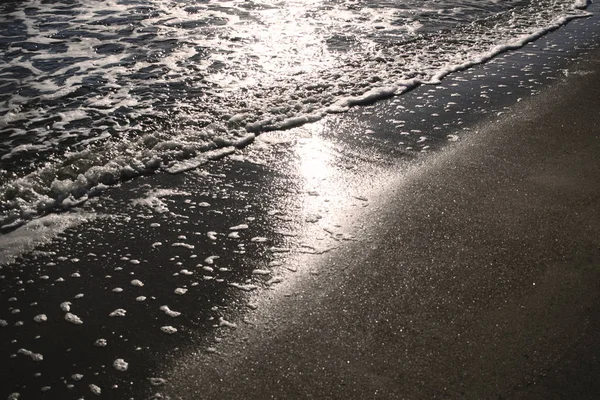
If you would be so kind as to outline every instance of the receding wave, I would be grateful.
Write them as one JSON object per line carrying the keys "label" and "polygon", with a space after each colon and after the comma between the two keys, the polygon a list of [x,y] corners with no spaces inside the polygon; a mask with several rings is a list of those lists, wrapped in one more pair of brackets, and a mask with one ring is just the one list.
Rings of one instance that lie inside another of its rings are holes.
{"label": "receding wave", "polygon": [[6,231],[48,211],[76,206],[115,183],[154,171],[177,173],[227,155],[251,142],[261,132],[290,128],[317,120],[329,114],[406,92],[416,85],[438,83],[446,74],[483,62],[508,49],[516,48],[573,18],[585,16],[586,0],[482,1],[447,1],[424,5],[419,1],[394,2],[336,1],[323,3],[315,0],[279,2],[269,1],[181,2],[108,0],[104,2],[17,2],[0,5],[0,161],[0,224]]}

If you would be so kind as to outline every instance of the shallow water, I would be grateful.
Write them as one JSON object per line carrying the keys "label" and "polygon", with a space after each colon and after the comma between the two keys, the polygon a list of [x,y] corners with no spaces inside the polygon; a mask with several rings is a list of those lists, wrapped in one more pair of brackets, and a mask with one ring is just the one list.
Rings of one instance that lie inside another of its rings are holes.
{"label": "shallow water", "polygon": [[484,1],[327,1],[134,1],[110,0],[101,2],[47,1],[11,2],[0,6],[0,155],[0,226],[7,230],[50,210],[70,208],[109,185],[162,168],[172,172],[188,169],[228,153],[201,155],[209,150],[249,144],[260,132],[287,128],[318,120],[325,115],[401,93],[420,83],[435,82],[450,72],[490,58],[507,48],[516,47],[571,18],[587,15],[580,0]]}

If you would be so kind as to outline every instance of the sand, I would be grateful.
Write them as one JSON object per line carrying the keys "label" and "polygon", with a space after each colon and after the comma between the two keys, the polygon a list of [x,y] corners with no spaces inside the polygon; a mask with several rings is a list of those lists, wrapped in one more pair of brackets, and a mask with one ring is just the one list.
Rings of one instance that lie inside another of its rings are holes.
{"label": "sand", "polygon": [[287,296],[274,296],[270,305],[251,320],[255,328],[239,334],[217,349],[218,355],[185,359],[174,369],[170,390],[175,398],[340,398],[579,398],[598,398],[600,388],[600,274],[600,52],[595,52],[573,70],[578,72],[534,97],[513,105],[504,118],[481,125],[457,144],[426,160],[416,172],[391,177],[372,211],[367,211],[366,240],[355,242],[311,260],[323,273],[311,279],[299,280]]}

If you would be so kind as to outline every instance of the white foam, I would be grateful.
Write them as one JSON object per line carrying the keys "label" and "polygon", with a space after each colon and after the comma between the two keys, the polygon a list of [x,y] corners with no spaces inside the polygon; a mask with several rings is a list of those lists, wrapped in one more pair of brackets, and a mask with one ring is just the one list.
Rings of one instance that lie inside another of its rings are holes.
{"label": "white foam", "polygon": [[350,96],[342,98],[328,108],[327,111],[331,113],[337,113],[346,111],[350,106],[369,104],[379,100],[393,96],[415,86],[419,82],[415,80],[409,84],[375,88],[369,90],[361,95],[355,96]]}
{"label": "white foam", "polygon": [[44,314],[39,314],[34,317],[34,321],[38,323],[46,322],[47,320],[47,316]]}
{"label": "white foam", "polygon": [[224,319],[223,317],[219,317],[218,322],[218,326],[221,327],[225,327],[233,329],[237,329],[237,325]]}
{"label": "white foam", "polygon": [[287,253],[291,251],[291,249],[289,248],[284,248],[280,247],[272,246],[269,250],[274,253]]}
{"label": "white foam", "polygon": [[231,146],[225,147],[213,150],[207,151],[201,154],[194,158],[178,162],[171,166],[164,169],[169,173],[176,174],[195,169],[205,164],[209,161],[214,161],[235,153],[235,147]]}
{"label": "white foam", "polygon": [[162,386],[166,384],[167,382],[167,380],[163,378],[153,377],[149,378],[148,379],[152,386]]}
{"label": "white foam", "polygon": [[179,295],[183,295],[187,293],[188,289],[181,288],[177,288],[174,290],[174,294]]}
{"label": "white foam", "polygon": [[589,4],[589,0],[575,0],[573,7],[579,9],[583,9],[587,8],[588,4]]}
{"label": "white foam", "polygon": [[128,370],[128,366],[129,364],[124,360],[120,358],[118,358],[113,362],[113,366],[117,371],[124,372]]}
{"label": "white foam", "polygon": [[271,271],[270,270],[262,269],[254,269],[252,272],[252,274],[257,275],[270,275],[271,273]]}
{"label": "white foam", "polygon": [[192,159],[181,161],[174,165],[165,169],[169,173],[173,174],[177,174],[191,170],[196,169],[205,164],[210,160],[204,155],[202,155]]}
{"label": "white foam", "polygon": [[0,236],[0,265],[9,263],[20,255],[44,243],[48,242],[67,229],[80,224],[86,223],[94,219],[96,215],[85,213],[66,213],[64,214],[52,214],[33,220],[28,224],[6,234]]}
{"label": "white foam", "polygon": [[116,309],[109,314],[109,317],[125,317],[127,311],[124,309],[118,308],[120,309]]}
{"label": "white foam", "polygon": [[195,246],[193,245],[181,242],[177,242],[170,245],[173,247],[183,247],[189,249],[194,249]]}
{"label": "white foam", "polygon": [[214,264],[214,260],[220,258],[219,256],[213,255],[214,256],[210,256],[205,259],[204,262],[210,265]]}
{"label": "white foam", "polygon": [[22,348],[18,350],[19,355],[20,354],[22,354],[29,357],[34,361],[39,362],[39,361],[43,361],[43,355],[38,353],[35,353],[29,350]]}
{"label": "white foam", "polygon": [[166,314],[171,317],[177,317],[181,315],[181,314],[182,313],[171,310],[168,306],[164,305],[160,307],[160,310],[164,312]]}
{"label": "white foam", "polygon": [[[153,4],[155,10],[141,21],[132,21],[133,25],[157,27],[157,39],[134,43],[119,42],[125,49],[114,55],[94,50],[107,42],[93,36],[118,34],[119,24],[113,26],[99,23],[107,7],[117,16],[125,19],[137,11],[137,4],[122,4],[112,1],[78,5],[77,29],[85,31],[76,41],[64,40],[52,29],[40,31],[39,24],[54,12],[62,12],[56,4],[44,4],[45,13],[27,13],[17,5],[13,16],[26,27],[27,42],[36,43],[61,43],[67,46],[68,61],[63,53],[22,49],[28,56],[14,55],[7,65],[25,69],[31,75],[15,83],[27,90],[40,92],[34,101],[42,105],[30,111],[32,100],[15,94],[1,106],[0,128],[7,127],[16,134],[32,137],[27,144],[18,143],[3,158],[7,160],[40,151],[48,152],[63,148],[67,140],[74,140],[80,145],[98,142],[93,149],[57,157],[58,161],[39,166],[38,170],[4,185],[0,190],[0,200],[7,193],[5,205],[9,211],[0,216],[0,221],[7,229],[56,208],[71,208],[79,205],[111,184],[159,169],[173,173],[180,173],[226,156],[254,141],[257,133],[294,127],[319,120],[326,115],[402,93],[419,84],[440,82],[447,74],[486,61],[504,51],[519,47],[573,18],[586,16],[587,0],[560,0],[507,7],[496,1],[501,19],[492,30],[485,24],[466,24],[455,32],[450,29],[442,36],[415,35],[427,22],[416,17],[444,12],[460,20],[462,9],[486,19],[485,8],[468,3],[452,9],[443,9],[441,4],[411,2],[410,7],[347,7],[340,3],[323,8],[319,2],[309,2],[299,7],[287,3],[264,9],[243,9],[245,23],[240,23],[240,6],[229,1],[210,13],[226,22],[196,26],[197,14],[187,12],[182,5]],[[152,84],[164,89],[183,84],[191,93],[198,89],[206,96],[198,99],[183,96],[163,106],[168,95],[145,96],[138,94],[139,76],[146,68],[164,71],[152,80]],[[88,77],[102,77],[107,93],[93,93],[76,106],[45,107],[48,102],[56,102],[82,88]],[[133,126],[115,117],[119,108],[130,108],[128,118],[168,121],[167,129],[141,133],[135,139],[125,139]],[[332,50],[326,44],[332,31],[350,38],[354,44],[343,51]],[[181,41],[154,61],[143,56],[152,54],[153,46],[165,39]],[[23,129],[24,121],[42,122],[49,118],[61,118],[49,127]],[[164,202],[147,199],[138,203],[162,212],[168,211]],[[90,166],[82,169],[80,176],[58,180],[76,164]],[[91,133],[89,128],[69,127],[90,117],[97,133]],[[61,66],[50,72],[40,70],[43,62],[55,62]],[[209,50],[191,64],[200,47]],[[143,33],[133,29],[131,39],[140,38]],[[110,140],[109,126],[118,140]],[[141,57],[134,61],[130,60],[132,52]],[[226,36],[241,40],[222,40]]]}
{"label": "white foam", "polygon": [[161,198],[165,197],[178,196],[188,196],[191,194],[189,192],[167,189],[152,189],[147,192],[145,197],[132,200],[131,202],[133,205],[140,206],[148,207],[153,209],[159,213],[164,213],[168,211],[168,208]]}
{"label": "white foam", "polygon": [[167,334],[173,334],[177,332],[177,329],[171,326],[164,326],[160,328],[162,332],[166,333]]}
{"label": "white foam", "polygon": [[217,232],[212,231],[208,231],[210,232],[207,232],[207,236],[210,240],[215,241],[217,240]]}
{"label": "white foam", "polygon": [[76,315],[69,312],[67,314],[66,312],[64,319],[69,322],[76,325],[80,325],[83,324],[83,321]]}
{"label": "white foam", "polygon": [[92,393],[92,394],[97,395],[101,395],[102,391],[100,387],[94,384],[89,384],[89,388]]}
{"label": "white foam", "polygon": [[258,289],[258,286],[253,284],[246,284],[230,283],[229,285],[238,289],[248,292]]}

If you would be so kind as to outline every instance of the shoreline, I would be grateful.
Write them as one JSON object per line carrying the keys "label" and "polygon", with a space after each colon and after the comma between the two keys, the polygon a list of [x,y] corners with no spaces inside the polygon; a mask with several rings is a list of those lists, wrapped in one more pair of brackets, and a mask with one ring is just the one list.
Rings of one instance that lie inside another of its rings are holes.
{"label": "shoreline", "polygon": [[[58,237],[1,269],[4,284],[0,293],[8,306],[0,318],[10,323],[1,329],[2,356],[12,364],[16,389],[25,397],[55,398],[60,395],[89,396],[88,384],[99,385],[104,395],[139,398],[150,392],[172,392],[175,398],[203,398],[229,390],[231,395],[262,398],[268,387],[275,397],[315,395],[335,397],[372,394],[371,389],[411,398],[474,394],[512,382],[518,395],[546,398],[551,384],[543,373],[568,386],[568,374],[586,372],[591,380],[598,368],[598,357],[583,350],[597,347],[598,275],[598,250],[589,239],[597,239],[598,145],[584,134],[597,120],[596,84],[598,51],[581,56],[581,50],[566,53],[567,57],[580,57],[579,66],[567,58],[548,65],[536,58],[558,49],[542,39],[531,46],[544,47],[536,53],[527,48],[499,57],[490,63],[452,75],[439,86],[422,86],[404,96],[363,107],[309,126],[259,136],[254,144],[219,164],[211,174],[201,169],[177,175],[153,175],[126,182],[82,207],[99,215],[95,220],[65,230]],[[58,305],[71,300],[71,312],[82,318],[83,326],[68,325]],[[573,364],[581,358],[590,366],[583,370],[574,365],[556,373],[557,359]],[[44,354],[44,362],[32,365],[18,349]],[[570,139],[553,124],[559,119],[581,135]],[[116,358],[123,358],[131,365],[127,372],[111,370]],[[578,29],[570,25],[552,35],[559,42]],[[525,393],[516,389],[538,380],[546,383]],[[413,349],[417,355],[393,360],[391,355]],[[30,321],[42,312],[49,317],[46,325]],[[174,318],[159,309],[165,305],[183,315]],[[153,387],[152,378],[168,378],[167,386]],[[120,319],[107,316],[120,307],[128,312]],[[92,346],[98,337],[109,340],[106,349]],[[596,103],[573,107],[586,94]],[[480,353],[497,357],[497,363],[478,360]],[[174,335],[159,333],[164,326],[178,327]],[[553,300],[552,315],[544,314],[548,299]],[[471,375],[457,376],[457,362]],[[80,382],[68,378],[75,373],[85,375]],[[573,331],[587,317],[584,331]],[[525,356],[519,351],[526,348],[538,352]],[[324,373],[313,375],[315,367],[324,367]],[[526,381],[517,381],[527,366]],[[581,265],[569,275],[564,268]],[[488,368],[499,364],[499,376]],[[574,195],[565,205],[564,192]],[[348,366],[346,356],[359,362]],[[450,336],[464,330],[467,337]],[[545,75],[544,67],[557,69]],[[569,291],[579,289],[579,299]]]}
{"label": "shoreline", "polygon": [[[475,67],[481,66],[510,51],[518,50],[575,20],[588,18],[593,15],[586,1],[574,3],[561,17],[550,20],[551,24],[535,31],[494,46],[467,61],[461,60],[444,66],[422,78],[408,78],[374,87],[361,95],[350,95],[339,98],[330,104],[307,113],[274,121],[270,119],[259,120],[248,123],[241,131],[232,125],[221,127],[224,137],[216,137],[198,149],[193,141],[168,156],[146,146],[146,142],[160,139],[153,136],[141,136],[135,141],[101,141],[98,147],[84,148],[76,144],[77,152],[70,148],[61,149],[63,162],[52,162],[44,150],[36,155],[46,162],[39,164],[35,157],[19,158],[28,152],[26,143],[1,156],[4,160],[13,162],[18,168],[5,171],[0,170],[0,187],[5,208],[0,223],[0,233],[9,233],[39,218],[75,208],[113,186],[117,186],[133,178],[160,173],[182,172],[202,166],[208,162],[231,154],[253,142],[258,133],[291,129],[322,120],[332,114],[343,113],[356,106],[367,106],[411,91],[420,86],[440,84],[448,76]],[[141,158],[134,160],[120,159],[119,154],[135,153]],[[183,139],[175,136],[160,140],[176,142]],[[169,160],[169,165],[162,165],[161,156]],[[233,136],[227,132],[233,128],[237,133]],[[77,162],[86,168],[73,167]],[[90,138],[89,144],[101,138]],[[24,173],[17,173],[21,168]]]}
{"label": "shoreline", "polygon": [[600,209],[600,127],[598,91],[600,87],[600,50],[581,68],[582,73],[522,103],[513,115],[479,128],[460,144],[433,157],[416,174],[397,177],[374,210],[366,211],[368,237],[312,260],[312,268],[322,271],[319,275],[306,274],[299,281],[274,289],[264,311],[260,306],[247,325],[229,336],[214,355],[196,355],[175,361],[166,393],[174,398],[244,397],[363,398],[595,398],[600,392],[595,378],[600,370],[600,247]]}

